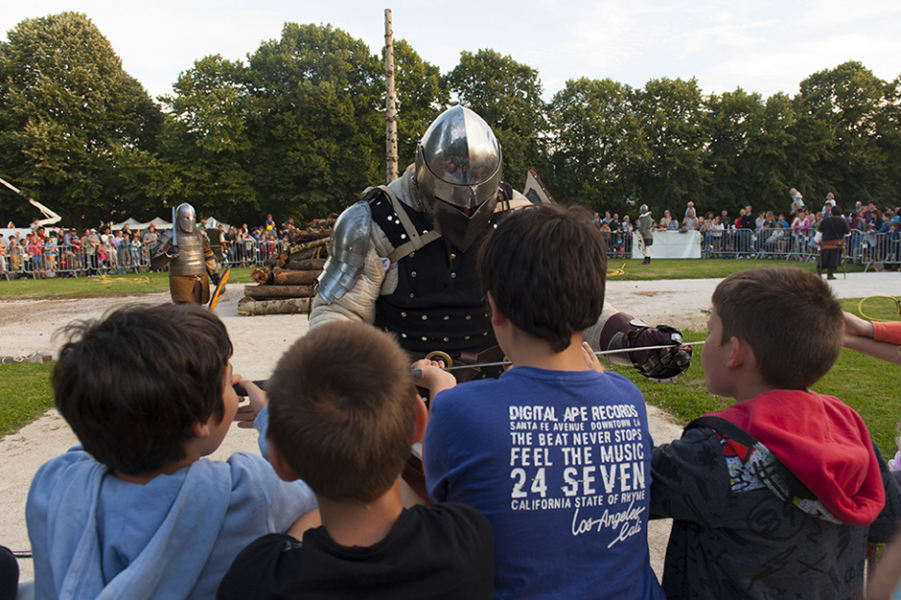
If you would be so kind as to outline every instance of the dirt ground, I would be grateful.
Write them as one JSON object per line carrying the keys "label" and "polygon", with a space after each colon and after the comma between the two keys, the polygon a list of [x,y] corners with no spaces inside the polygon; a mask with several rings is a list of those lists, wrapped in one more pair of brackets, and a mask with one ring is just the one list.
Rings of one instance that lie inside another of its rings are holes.
{"label": "dirt ground", "polygon": [[[54,410],[44,417],[0,441],[0,543],[14,550],[28,550],[30,546],[25,525],[24,510],[29,484],[39,466],[78,442],[70,429]],[[168,293],[127,298],[104,298],[80,300],[0,302],[0,357],[33,352],[56,352],[64,340],[53,334],[72,320],[99,317],[108,309],[129,303],[154,304],[168,301]],[[243,285],[230,286],[216,311],[226,324],[235,349],[233,360],[234,371],[249,379],[265,379],[270,375],[278,358],[289,345],[309,329],[306,315],[239,316],[236,303],[243,295]],[[614,279],[608,282],[607,300],[611,305],[653,324],[666,323],[684,329],[705,330],[711,294],[719,280],[654,281],[650,282],[618,281]],[[839,297],[861,297],[877,294],[901,296],[901,275],[888,273],[850,274],[831,283]],[[650,429],[655,444],[678,438],[682,429],[671,417],[653,406],[648,406]],[[211,458],[224,458],[238,450],[257,452],[255,431],[233,428],[222,446]],[[650,524],[651,563],[658,576],[662,573],[664,552],[669,531],[669,521],[658,521]],[[20,559],[23,580],[34,578],[30,559]]]}

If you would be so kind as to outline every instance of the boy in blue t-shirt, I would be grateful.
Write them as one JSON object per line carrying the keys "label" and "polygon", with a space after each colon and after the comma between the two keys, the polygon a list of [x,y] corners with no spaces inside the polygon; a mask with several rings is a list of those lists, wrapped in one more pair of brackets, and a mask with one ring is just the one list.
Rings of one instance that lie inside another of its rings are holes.
{"label": "boy in blue t-shirt", "polygon": [[[98,321],[73,324],[53,374],[56,406],[82,443],[43,465],[34,478],[27,501],[26,516],[34,556],[35,597],[80,600],[102,596],[168,600],[213,598],[220,581],[242,547],[263,534],[286,531],[294,521],[317,506],[307,484],[281,482],[264,457],[238,452],[224,462],[201,459],[218,449],[233,421],[259,429],[261,454],[266,455],[267,399],[261,389],[233,374],[228,362],[233,350],[225,326],[214,314],[199,306],[168,304],[148,307],[134,306],[117,310]],[[239,383],[249,392],[251,405],[240,407],[233,385]]]}
{"label": "boy in blue t-shirt", "polygon": [[622,375],[603,372],[590,348],[581,344],[583,331],[597,321],[604,303],[606,260],[604,244],[587,211],[553,205],[524,209],[506,217],[485,243],[479,255],[478,272],[497,340],[514,366],[497,380],[486,380],[454,386],[453,376],[422,360],[423,380],[434,398],[424,444],[425,474],[431,501],[459,501],[481,510],[488,518],[495,533],[495,598],[588,598],[663,599],[663,593],[650,566],[647,538],[651,447],[644,401],[638,389]]}

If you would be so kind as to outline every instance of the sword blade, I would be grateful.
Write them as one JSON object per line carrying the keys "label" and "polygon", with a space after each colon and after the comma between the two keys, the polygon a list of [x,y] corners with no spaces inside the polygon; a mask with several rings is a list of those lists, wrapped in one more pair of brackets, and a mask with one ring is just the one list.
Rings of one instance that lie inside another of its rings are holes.
{"label": "sword blade", "polygon": [[[701,345],[705,341],[698,341],[689,343],[636,347],[632,348],[600,351],[593,353],[597,356],[622,353],[626,353],[638,351],[671,348],[682,346],[688,346]],[[446,367],[442,370],[451,371],[460,369],[499,366],[505,366],[513,363],[510,361],[497,361],[495,362],[481,363],[469,365],[458,365]]]}

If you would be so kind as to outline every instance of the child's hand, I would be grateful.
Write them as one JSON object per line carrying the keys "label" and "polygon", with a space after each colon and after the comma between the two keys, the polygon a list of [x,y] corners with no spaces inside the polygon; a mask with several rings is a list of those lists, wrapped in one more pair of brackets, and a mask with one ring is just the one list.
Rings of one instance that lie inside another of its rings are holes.
{"label": "child's hand", "polygon": [[847,335],[870,338],[874,338],[874,327],[872,323],[864,320],[848,312],[844,312],[844,333]]}
{"label": "child's hand", "polygon": [[456,380],[452,374],[443,370],[444,365],[444,361],[432,361],[427,359],[423,359],[413,363],[412,368],[421,370],[421,378],[416,380],[417,385],[428,389],[433,400],[440,391],[451,388],[456,385]]}
{"label": "child's hand", "polygon": [[605,372],[603,367],[600,363],[597,356],[588,343],[583,341],[581,347],[583,360],[588,368],[601,373]]}
{"label": "child's hand", "polygon": [[256,417],[264,407],[268,406],[268,397],[265,392],[251,381],[242,379],[240,375],[235,375],[233,378],[234,383],[239,385],[247,391],[249,403],[238,407],[234,420],[239,428],[253,428],[254,421]]}

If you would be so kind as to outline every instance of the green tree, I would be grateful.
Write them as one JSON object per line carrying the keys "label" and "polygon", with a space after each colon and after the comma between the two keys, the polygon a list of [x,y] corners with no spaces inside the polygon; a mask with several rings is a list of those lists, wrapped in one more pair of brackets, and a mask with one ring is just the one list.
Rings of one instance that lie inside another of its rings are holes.
{"label": "green tree", "polygon": [[829,191],[835,192],[840,205],[852,204],[857,200],[865,202],[876,198],[877,190],[883,187],[889,166],[879,140],[881,133],[878,128],[880,117],[886,106],[886,96],[888,85],[857,61],[849,61],[835,68],[817,72],[801,82],[797,103],[808,135],[801,138],[804,142],[813,144],[816,149],[814,171],[816,196],[821,199]]}
{"label": "green tree", "polygon": [[252,175],[260,205],[282,218],[293,216],[301,220],[324,216],[349,204],[372,182],[384,180],[384,122],[378,110],[382,103],[383,78],[379,63],[363,42],[332,26],[288,24],[283,29],[281,40],[265,41],[249,60],[247,77],[250,102],[246,127],[253,149]]}
{"label": "green tree", "polygon": [[702,124],[709,141],[704,160],[705,170],[710,174],[705,192],[698,203],[703,210],[711,210],[718,214],[720,209],[727,209],[734,214],[743,206],[751,204],[758,210],[773,210],[776,214],[787,211],[789,205],[788,190],[792,187],[804,187],[789,155],[796,141],[791,132],[797,121],[797,116],[790,99],[783,94],[774,95],[764,103],[759,93],[750,94],[739,88],[734,91],[708,97],[704,102],[705,112]]}
{"label": "green tree", "polygon": [[175,95],[162,98],[169,108],[170,117],[166,123],[164,140],[165,156],[171,166],[170,206],[185,201],[190,202],[201,215],[215,217],[226,222],[233,218],[244,220],[260,212],[249,167],[253,149],[246,128],[248,97],[246,91],[246,72],[243,63],[226,60],[217,55],[206,57],[196,62],[193,68],[181,74],[174,86]]}
{"label": "green tree", "polygon": [[633,189],[627,178],[633,161],[644,152],[642,135],[630,103],[632,91],[630,87],[608,79],[596,80],[582,79],[567,81],[565,88],[554,96],[549,107],[550,122],[554,133],[550,150],[550,161],[554,169],[547,175],[546,182],[559,198],[578,202],[598,211],[610,210],[624,212]]}
{"label": "green tree", "polygon": [[449,95],[438,67],[423,60],[404,39],[394,43],[395,73],[398,115],[397,131],[398,135],[398,169],[402,173],[406,165],[414,161],[416,148],[423,134],[431,123],[449,105]]}
{"label": "green tree", "polygon": [[645,150],[635,161],[636,166],[630,178],[637,193],[636,199],[658,209],[657,214],[661,214],[664,208],[670,209],[672,214],[680,217],[686,204],[703,191],[708,174],[702,162],[709,137],[701,125],[702,95],[695,79],[687,81],[664,79],[649,80],[644,88],[633,92],[632,106],[644,134]]}
{"label": "green tree", "polygon": [[461,104],[474,110],[492,127],[502,146],[504,169],[504,179],[518,189],[524,183],[528,169],[541,165],[543,158],[543,144],[547,131],[544,104],[541,99],[542,87],[537,70],[489,49],[474,54],[463,50],[459,63],[446,77],[448,87],[457,97]]}
{"label": "green tree", "polygon": [[[160,110],[137,81],[126,73],[108,41],[84,14],[68,12],[23,21],[8,33],[8,42],[0,44],[0,171],[18,184],[29,195],[53,208],[75,225],[123,217],[128,209],[120,198],[126,193],[135,198],[135,191],[123,177],[128,171],[125,165],[141,162],[155,150],[162,119]],[[6,204],[22,204],[18,198],[5,196]]]}

